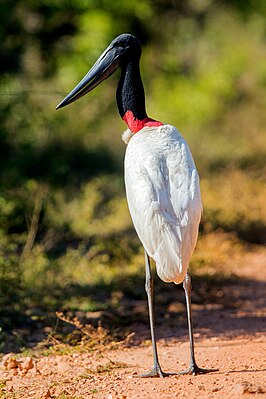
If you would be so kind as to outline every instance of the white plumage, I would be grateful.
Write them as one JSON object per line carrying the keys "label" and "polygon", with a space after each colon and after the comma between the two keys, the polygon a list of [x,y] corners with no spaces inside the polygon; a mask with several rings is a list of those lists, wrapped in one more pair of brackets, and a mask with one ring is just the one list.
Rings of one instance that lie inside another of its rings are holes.
{"label": "white plumage", "polygon": [[149,256],[155,260],[158,275],[165,282],[181,283],[186,275],[189,262],[197,241],[198,229],[202,211],[202,207],[198,175],[188,144],[175,127],[168,125],[164,125],[157,127],[145,127],[131,137],[127,130],[123,136],[124,141],[128,142],[125,158],[125,181],[127,198],[130,212],[134,225],[140,240]]}

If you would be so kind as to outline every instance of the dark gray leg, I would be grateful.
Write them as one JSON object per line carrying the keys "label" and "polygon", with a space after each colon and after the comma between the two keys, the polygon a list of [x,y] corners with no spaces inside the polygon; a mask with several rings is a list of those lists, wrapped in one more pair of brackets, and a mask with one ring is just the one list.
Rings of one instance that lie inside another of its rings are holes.
{"label": "dark gray leg", "polygon": [[206,373],[214,371],[218,371],[218,369],[203,369],[198,367],[195,360],[194,346],[193,329],[192,323],[191,306],[191,277],[187,274],[183,282],[183,287],[185,292],[186,302],[188,321],[189,336],[190,344],[190,367],[186,370],[180,372],[179,374],[190,374],[194,375],[199,374]]}
{"label": "dark gray leg", "polygon": [[141,374],[140,377],[163,377],[178,373],[167,373],[163,372],[159,363],[156,343],[155,332],[154,310],[153,297],[154,290],[153,285],[153,280],[151,272],[150,262],[148,254],[145,252],[146,279],[145,287],[147,294],[148,300],[148,304],[150,323],[151,336],[152,342],[154,362],[154,366],[150,372],[146,374]]}

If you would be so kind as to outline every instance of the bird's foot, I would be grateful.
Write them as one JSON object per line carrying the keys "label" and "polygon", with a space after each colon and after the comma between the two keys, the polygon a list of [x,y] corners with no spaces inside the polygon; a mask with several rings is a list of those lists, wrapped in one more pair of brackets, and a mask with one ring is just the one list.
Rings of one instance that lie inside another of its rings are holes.
{"label": "bird's foot", "polygon": [[158,377],[162,378],[173,375],[177,375],[179,373],[173,372],[163,372],[159,364],[155,366],[154,366],[150,372],[142,374],[137,374],[136,377],[146,378],[153,377]]}
{"label": "bird's foot", "polygon": [[182,375],[186,374],[193,375],[203,374],[211,372],[215,372],[219,370],[217,369],[204,369],[199,367],[195,364],[191,364],[189,368],[178,373],[178,374]]}

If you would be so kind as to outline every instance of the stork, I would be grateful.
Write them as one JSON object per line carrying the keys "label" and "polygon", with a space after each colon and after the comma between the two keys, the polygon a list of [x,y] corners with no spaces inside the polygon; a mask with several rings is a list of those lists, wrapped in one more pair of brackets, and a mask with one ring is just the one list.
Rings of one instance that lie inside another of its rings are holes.
{"label": "stork", "polygon": [[[188,144],[175,127],[147,117],[145,105],[145,96],[140,71],[141,44],[137,38],[130,34],[121,34],[113,40],[82,80],[77,85],[58,105],[57,110],[73,102],[92,90],[116,71],[120,66],[121,74],[116,93],[117,104],[120,115],[129,128],[123,135],[124,142],[128,143],[125,156],[125,182],[126,192],[129,209],[135,229],[144,248],[146,275],[146,282],[145,286],[147,294],[154,362],[151,372],[139,375],[145,377],[162,377],[172,374],[193,374],[204,373],[215,370],[199,368],[195,360],[191,310],[191,279],[187,271],[190,259],[196,244],[202,209],[199,178]],[[190,344],[190,365],[188,369],[180,372],[167,373],[163,371],[159,362],[156,343],[153,298],[153,280],[150,263],[150,258],[154,259],[158,276],[165,282],[183,283],[186,301]]]}

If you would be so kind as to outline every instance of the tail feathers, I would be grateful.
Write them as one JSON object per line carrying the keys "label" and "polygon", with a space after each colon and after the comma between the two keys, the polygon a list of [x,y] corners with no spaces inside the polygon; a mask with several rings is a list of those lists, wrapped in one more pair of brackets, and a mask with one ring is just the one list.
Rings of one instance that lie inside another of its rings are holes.
{"label": "tail feathers", "polygon": [[[171,232],[171,230],[176,229],[180,230],[180,226],[172,226],[169,224],[165,225],[161,235],[159,236],[160,241],[156,247],[156,250],[152,256],[156,263],[157,274],[162,280],[166,282],[170,282],[181,283],[183,280],[187,270],[187,266],[183,261],[181,232]],[[178,236],[181,239],[177,239]]]}

